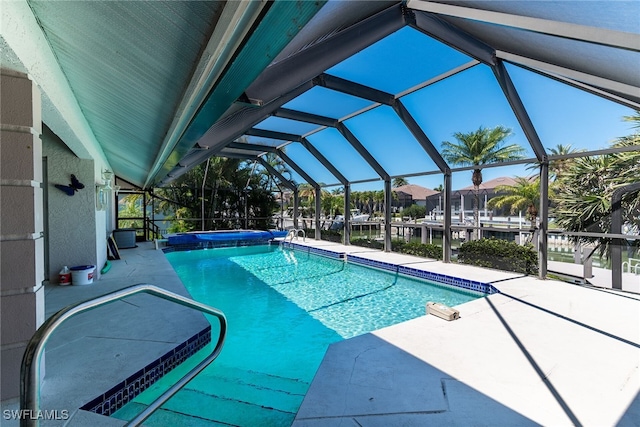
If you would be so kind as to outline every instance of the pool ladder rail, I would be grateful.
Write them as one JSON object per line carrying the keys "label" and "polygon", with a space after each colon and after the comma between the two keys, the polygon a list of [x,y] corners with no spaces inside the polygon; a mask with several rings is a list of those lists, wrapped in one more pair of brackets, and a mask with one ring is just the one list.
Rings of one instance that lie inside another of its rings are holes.
{"label": "pool ladder rail", "polygon": [[[40,367],[42,352],[47,341],[55,330],[68,319],[76,315],[139,293],[146,293],[195,310],[217,317],[220,323],[220,332],[218,340],[211,354],[192,369],[155,400],[147,408],[126,424],[128,426],[138,426],[148,418],[168,400],[217,358],[222,349],[226,337],[227,321],[223,312],[217,309],[182,296],[148,284],[138,284],[92,299],[79,302],[68,306],[58,311],[40,326],[29,342],[22,360],[20,388],[20,409],[32,414],[38,412],[40,404]],[[25,417],[20,420],[20,427],[39,427],[39,420],[35,417]]]}
{"label": "pool ladder rail", "polygon": [[290,242],[292,244],[294,237],[297,241],[299,238],[299,234],[301,231],[303,239],[303,242],[306,241],[306,234],[304,230],[302,229],[290,229],[284,241],[286,242],[289,237],[291,237]]}

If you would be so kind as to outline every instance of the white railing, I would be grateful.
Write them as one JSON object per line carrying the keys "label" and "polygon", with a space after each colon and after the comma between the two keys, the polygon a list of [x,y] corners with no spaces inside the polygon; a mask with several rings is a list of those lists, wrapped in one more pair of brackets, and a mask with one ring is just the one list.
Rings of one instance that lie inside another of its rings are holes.
{"label": "white railing", "polygon": [[629,258],[629,260],[622,263],[622,271],[632,273],[638,275],[640,274],[640,259]]}

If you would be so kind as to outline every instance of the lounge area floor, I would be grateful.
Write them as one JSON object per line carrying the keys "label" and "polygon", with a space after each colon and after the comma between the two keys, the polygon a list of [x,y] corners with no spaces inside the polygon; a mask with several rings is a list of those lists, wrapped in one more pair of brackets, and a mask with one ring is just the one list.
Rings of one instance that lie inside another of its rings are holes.
{"label": "lounge area floor", "polygon": [[[461,319],[450,322],[431,316],[425,316],[337,343],[330,346],[293,423],[293,427],[339,426],[414,426],[437,425],[510,426],[533,425],[640,426],[640,295],[533,278],[511,273],[442,262],[307,239],[303,244],[384,261],[493,284],[501,293],[460,305]],[[122,251],[123,260],[114,262],[112,270],[92,285],[83,287],[50,287],[46,293],[47,316],[64,304],[112,291],[116,288],[143,282],[160,285],[170,282],[169,289],[181,293],[185,292],[161,251],[155,251],[152,243],[142,243],[138,248]],[[66,377],[57,375],[56,387],[43,388],[43,409],[69,408],[72,416],[68,426],[101,425],[123,425],[119,421],[73,409],[83,393],[91,395],[90,373]],[[72,358],[60,358],[55,368],[68,373],[78,370],[78,363]],[[133,321],[126,334],[147,333],[145,323]],[[81,353],[96,345],[95,337],[75,345],[75,351]],[[74,397],[66,398],[59,390],[72,390]],[[116,348],[111,348],[114,354],[127,355]],[[166,341],[180,341],[177,336]]]}

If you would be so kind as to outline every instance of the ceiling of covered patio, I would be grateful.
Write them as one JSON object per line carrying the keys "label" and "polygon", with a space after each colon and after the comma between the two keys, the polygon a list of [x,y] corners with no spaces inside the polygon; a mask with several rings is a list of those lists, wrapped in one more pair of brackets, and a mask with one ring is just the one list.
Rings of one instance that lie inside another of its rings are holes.
{"label": "ceiling of covered patio", "polygon": [[[428,176],[459,170],[442,159],[439,145],[457,132],[502,124],[514,130],[512,141],[526,149],[526,163],[549,161],[548,147],[556,145],[558,122],[547,120],[548,115],[559,116],[571,127],[581,127],[599,139],[578,138],[573,147],[597,153],[609,150],[608,141],[619,135],[619,118],[640,109],[640,41],[639,4],[635,2],[610,2],[440,1],[216,2],[53,2],[32,0],[27,1],[96,139],[117,176],[140,187],[164,186],[211,156],[224,156],[251,160],[266,153],[275,153],[291,167],[294,181],[329,186],[385,180],[395,177]],[[617,106],[597,123],[576,113],[583,110],[599,111],[604,103]],[[611,123],[608,135],[590,129],[608,127],[601,124]]]}

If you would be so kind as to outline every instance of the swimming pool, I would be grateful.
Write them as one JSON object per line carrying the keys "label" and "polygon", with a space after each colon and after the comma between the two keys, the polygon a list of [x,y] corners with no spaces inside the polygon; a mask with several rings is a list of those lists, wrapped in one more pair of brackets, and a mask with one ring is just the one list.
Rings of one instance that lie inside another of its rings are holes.
{"label": "swimming pool", "polygon": [[[435,285],[405,276],[276,246],[263,245],[168,253],[167,257],[194,299],[222,309],[228,319],[228,334],[224,349],[217,360],[166,404],[144,425],[203,425],[286,426],[290,425],[329,344],[425,314],[425,302],[434,301],[453,306],[481,297],[482,294]],[[182,374],[211,348],[205,348],[201,353],[167,375],[116,413],[116,418],[129,419],[166,388],[172,379]],[[218,323],[212,319],[212,327]]]}

